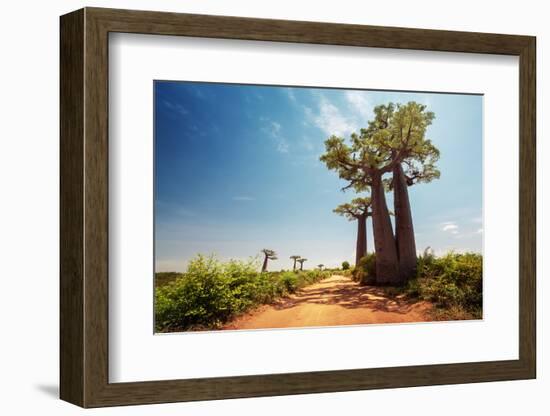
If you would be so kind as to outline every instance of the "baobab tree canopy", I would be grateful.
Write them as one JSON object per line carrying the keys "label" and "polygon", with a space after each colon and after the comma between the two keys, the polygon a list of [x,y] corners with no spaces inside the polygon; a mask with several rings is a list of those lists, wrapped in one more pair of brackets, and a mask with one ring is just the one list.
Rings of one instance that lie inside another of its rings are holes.
{"label": "baobab tree canopy", "polygon": [[325,143],[326,151],[320,158],[329,168],[337,171],[340,178],[350,182],[344,189],[354,188],[358,192],[367,191],[372,182],[372,175],[378,173],[382,174],[391,172],[394,166],[402,162],[409,186],[417,182],[428,182],[441,175],[434,165],[439,158],[439,150],[425,136],[426,130],[435,117],[433,112],[426,111],[426,106],[415,102],[410,102],[405,105],[391,103],[375,107],[374,112],[375,118],[369,122],[367,128],[362,128],[359,134],[353,132],[349,146],[344,138],[332,135]]}
{"label": "baobab tree canopy", "polygon": [[340,205],[332,211],[336,213],[345,217],[351,221],[355,220],[359,217],[366,217],[370,215],[371,198],[367,197],[361,197],[353,199],[350,203],[345,203]]}
{"label": "baobab tree canopy", "polygon": [[277,259],[275,251],[270,249],[262,249],[262,253],[268,258],[272,260],[273,260]]}
{"label": "baobab tree canopy", "polygon": [[386,105],[382,105],[375,108],[375,119],[369,122],[369,127],[362,133],[367,137],[372,137],[373,144],[385,150],[387,160],[394,168],[398,163],[402,164],[408,186],[418,182],[429,182],[433,179],[439,178],[440,173],[435,164],[439,158],[439,151],[425,135],[427,127],[431,124],[435,116],[433,112],[426,111],[426,106],[415,102],[410,102],[404,105],[390,103]]}

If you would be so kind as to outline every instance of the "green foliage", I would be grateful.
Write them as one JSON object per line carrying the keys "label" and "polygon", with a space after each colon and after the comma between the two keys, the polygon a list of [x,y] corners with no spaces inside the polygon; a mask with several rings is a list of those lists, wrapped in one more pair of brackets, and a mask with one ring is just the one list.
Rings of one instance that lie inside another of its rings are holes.
{"label": "green foliage", "polygon": [[183,274],[182,273],[174,272],[158,272],[156,273],[155,274],[155,287],[159,287],[167,284],[177,279],[178,278],[183,276]]}
{"label": "green foliage", "polygon": [[346,218],[351,221],[358,219],[360,217],[367,217],[371,215],[370,207],[371,207],[371,197],[359,197],[354,199],[349,203],[345,203],[340,205],[333,210],[333,212]]}
{"label": "green foliage", "polygon": [[376,257],[375,253],[371,253],[361,258],[358,267],[354,271],[353,276],[353,280],[358,282],[363,285],[376,285]]}
{"label": "green foliage", "polygon": [[483,260],[482,255],[474,253],[467,253],[463,254],[451,253],[439,258],[435,257],[431,252],[425,251],[423,255],[418,258],[417,277],[411,280],[401,289],[408,297],[423,299],[434,303],[437,308],[435,312],[439,319],[463,319],[482,318],[482,280]]}
{"label": "green foliage", "polygon": [[257,305],[273,302],[277,298],[294,292],[305,285],[313,283],[330,276],[330,272],[318,270],[302,271],[296,273],[288,271],[257,273],[258,265],[255,261],[244,262],[240,261],[231,261],[223,263],[214,258],[199,255],[189,263],[187,272],[155,290],[155,329],[160,332],[167,332],[180,330],[216,328],[235,316]]}
{"label": "green foliage", "polygon": [[368,122],[368,127],[360,129],[359,133],[353,133],[348,141],[344,138],[333,135],[325,141],[325,152],[319,159],[326,164],[327,169],[336,171],[340,178],[348,182],[344,189],[352,188],[359,192],[366,191],[372,184],[372,176],[374,171],[382,174],[390,171],[396,163],[401,163],[409,185],[421,182],[428,182],[439,177],[440,173],[436,166],[440,155],[438,150],[429,139],[425,137],[427,129],[435,117],[434,113],[427,110],[426,106],[413,101],[405,104],[397,104],[391,103],[374,107],[374,118]]}
{"label": "green foliage", "polygon": [[342,270],[349,270],[350,268],[350,263],[348,261],[344,261],[343,263],[342,261]]}
{"label": "green foliage", "polygon": [[285,293],[294,293],[298,285],[298,274],[294,273],[285,272],[280,274],[279,279],[279,284],[282,285],[282,292]]}

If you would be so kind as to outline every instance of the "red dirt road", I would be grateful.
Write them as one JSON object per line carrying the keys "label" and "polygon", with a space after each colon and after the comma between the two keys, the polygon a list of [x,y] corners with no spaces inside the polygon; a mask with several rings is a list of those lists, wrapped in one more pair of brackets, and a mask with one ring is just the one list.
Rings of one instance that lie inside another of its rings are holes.
{"label": "red dirt road", "polygon": [[384,323],[420,322],[430,320],[427,313],[432,306],[427,302],[411,302],[399,297],[392,299],[385,295],[383,289],[371,286],[361,286],[354,282],[350,278],[338,275],[333,276],[315,284],[306,287],[294,294],[271,305],[263,306],[226,324],[223,329],[253,329],[326,326]]}

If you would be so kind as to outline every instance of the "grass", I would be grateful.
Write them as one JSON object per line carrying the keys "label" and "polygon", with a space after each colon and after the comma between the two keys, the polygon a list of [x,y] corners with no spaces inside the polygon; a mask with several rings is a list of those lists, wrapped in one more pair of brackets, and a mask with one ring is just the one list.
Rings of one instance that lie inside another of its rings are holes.
{"label": "grass", "polygon": [[273,302],[276,299],[294,292],[303,287],[321,280],[331,275],[331,271],[310,270],[304,271],[258,272],[258,265],[256,261],[237,261],[221,262],[214,257],[207,257],[199,255],[191,261],[185,273],[158,273],[155,280],[155,326],[157,332],[167,332],[212,329],[218,328],[231,319],[259,305]]}

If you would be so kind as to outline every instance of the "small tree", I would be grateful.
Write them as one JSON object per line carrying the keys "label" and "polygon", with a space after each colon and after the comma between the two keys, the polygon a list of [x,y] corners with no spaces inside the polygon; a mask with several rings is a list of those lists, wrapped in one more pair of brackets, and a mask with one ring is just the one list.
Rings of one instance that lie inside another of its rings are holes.
{"label": "small tree", "polygon": [[303,270],[303,263],[308,260],[305,258],[301,258],[296,260],[300,263],[300,270]]}
{"label": "small tree", "polygon": [[344,261],[342,264],[342,269],[345,270],[349,270],[350,266],[350,263],[348,261]]}
{"label": "small tree", "polygon": [[291,258],[294,262],[293,263],[293,271],[296,271],[296,262],[302,257],[298,255],[293,255],[289,257]]}
{"label": "small tree", "polygon": [[345,217],[351,221],[356,220],[358,227],[357,231],[356,250],[356,257],[355,266],[358,266],[361,258],[367,254],[367,233],[366,228],[367,218],[372,215],[371,206],[371,198],[365,197],[367,198],[355,198],[349,203],[341,204],[332,211]]}
{"label": "small tree", "polygon": [[264,260],[262,268],[262,272],[266,272],[267,270],[268,260],[277,260],[276,252],[274,250],[266,249],[262,249],[261,251],[264,255]]}

